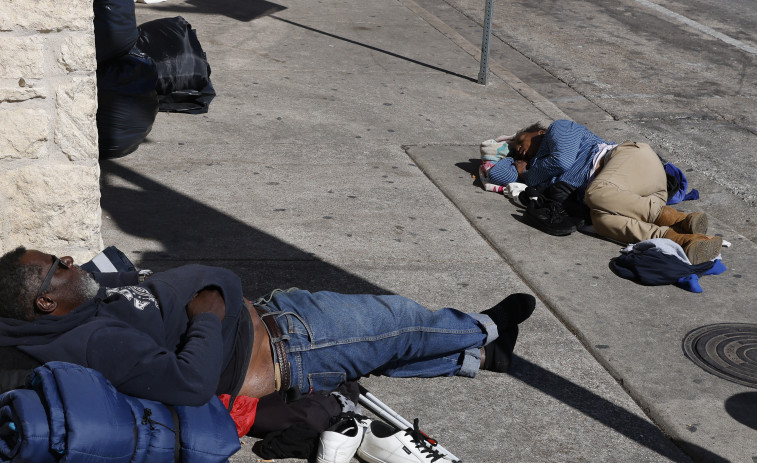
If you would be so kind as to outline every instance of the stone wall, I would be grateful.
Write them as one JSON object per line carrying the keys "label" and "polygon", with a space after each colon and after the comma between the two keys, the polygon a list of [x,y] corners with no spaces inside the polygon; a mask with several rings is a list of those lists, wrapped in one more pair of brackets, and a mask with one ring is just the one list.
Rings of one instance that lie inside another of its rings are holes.
{"label": "stone wall", "polygon": [[99,176],[96,117],[96,68],[92,0],[0,0],[0,254],[20,245],[86,260],[102,248]]}

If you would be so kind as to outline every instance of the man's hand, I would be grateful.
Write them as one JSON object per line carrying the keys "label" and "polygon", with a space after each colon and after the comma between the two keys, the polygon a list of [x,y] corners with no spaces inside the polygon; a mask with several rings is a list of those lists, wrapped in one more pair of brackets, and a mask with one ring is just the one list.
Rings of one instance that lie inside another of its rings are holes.
{"label": "man's hand", "polygon": [[186,308],[187,314],[190,320],[194,318],[198,314],[207,312],[212,313],[219,317],[220,320],[223,320],[225,316],[225,302],[220,292],[214,288],[207,288],[198,292],[188,304]]}
{"label": "man's hand", "polygon": [[526,170],[527,166],[527,162],[523,160],[515,160],[513,163],[516,169],[519,176],[521,176]]}

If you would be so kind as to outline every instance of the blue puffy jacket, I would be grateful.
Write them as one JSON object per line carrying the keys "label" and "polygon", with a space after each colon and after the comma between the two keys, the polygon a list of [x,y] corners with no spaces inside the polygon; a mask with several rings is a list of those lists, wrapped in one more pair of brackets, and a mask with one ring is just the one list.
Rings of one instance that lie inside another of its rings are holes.
{"label": "blue puffy jacket", "polygon": [[138,463],[182,462],[189,463],[223,462],[239,450],[240,446],[235,426],[227,411],[216,396],[204,406],[167,406],[159,402],[136,398],[119,393],[103,376],[94,370],[63,362],[50,362],[35,369],[29,381],[32,389],[16,389],[0,395],[0,462],[17,462]]}

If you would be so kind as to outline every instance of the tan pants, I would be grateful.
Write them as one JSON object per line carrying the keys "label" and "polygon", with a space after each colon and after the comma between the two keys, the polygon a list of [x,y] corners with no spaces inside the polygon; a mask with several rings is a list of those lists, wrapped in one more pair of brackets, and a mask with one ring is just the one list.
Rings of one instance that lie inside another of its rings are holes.
{"label": "tan pants", "polygon": [[626,142],[615,148],[604,157],[604,165],[586,190],[585,201],[591,210],[591,218],[595,229],[602,236],[624,243],[635,243],[643,240],[662,237],[669,227],[661,227],[654,224],[667,200],[667,183],[665,171],[656,153],[646,143]]}

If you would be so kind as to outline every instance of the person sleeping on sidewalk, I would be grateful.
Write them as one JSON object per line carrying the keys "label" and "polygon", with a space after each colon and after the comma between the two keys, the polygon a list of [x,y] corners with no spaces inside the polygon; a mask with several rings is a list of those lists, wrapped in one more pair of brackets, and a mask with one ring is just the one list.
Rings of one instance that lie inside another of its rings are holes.
{"label": "person sleeping on sidewalk", "polygon": [[708,219],[704,212],[685,214],[667,205],[667,180],[664,168],[658,156],[648,144],[628,141],[618,145],[607,142],[580,124],[567,120],[556,120],[546,128],[539,124],[534,124],[521,130],[508,142],[514,156],[501,158],[487,172],[489,182],[499,185],[520,182],[533,187],[562,183],[576,188],[576,192],[589,208],[592,224],[599,235],[622,243],[631,244],[654,238],[667,238],[680,245],[693,265],[715,259],[720,253],[722,242],[721,237],[707,235]]}
{"label": "person sleeping on sidewalk", "polygon": [[121,393],[175,405],[203,405],[214,395],[261,397],[279,391],[304,393],[335,390],[340,384],[371,374],[399,377],[475,376],[479,369],[506,372],[509,368],[520,325],[535,309],[534,296],[514,293],[490,309],[470,315],[448,307],[434,312],[409,299],[394,295],[349,295],[323,291],[277,290],[252,302],[243,298],[240,278],[228,269],[198,265],[187,265],[153,275],[140,283],[136,272],[108,273],[87,273],[74,264],[73,260],[19,247],[0,258],[0,348],[13,348],[40,362],[64,361],[99,370]]}

